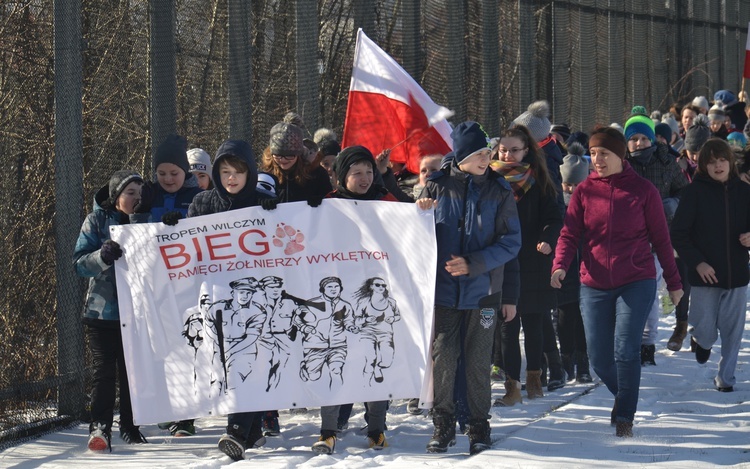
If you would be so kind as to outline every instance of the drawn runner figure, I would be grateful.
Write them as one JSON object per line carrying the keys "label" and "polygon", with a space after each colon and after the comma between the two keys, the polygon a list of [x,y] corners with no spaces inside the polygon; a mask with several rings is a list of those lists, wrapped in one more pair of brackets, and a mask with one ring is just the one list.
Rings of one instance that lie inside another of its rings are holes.
{"label": "drawn runner figure", "polygon": [[354,293],[354,298],[357,303],[355,310],[355,326],[360,330],[360,341],[366,345],[365,366],[362,374],[371,381],[379,383],[383,382],[383,369],[391,367],[395,350],[393,327],[393,323],[401,319],[400,313],[395,300],[389,297],[389,293],[386,282],[381,277],[374,277],[366,280],[364,284]]}
{"label": "drawn runner figure", "polygon": [[194,379],[193,384],[195,392],[198,393],[198,385],[197,380],[199,364],[199,356],[198,352],[204,341],[203,332],[203,316],[207,313],[210,306],[210,295],[203,290],[199,298],[199,304],[186,310],[185,314],[186,318],[183,328],[182,335],[186,339],[188,346],[194,349],[193,373]]}
{"label": "drawn runner figure", "polygon": [[252,301],[253,294],[258,290],[258,281],[252,277],[247,277],[230,282],[232,299],[226,300],[221,300],[211,305],[204,321],[205,336],[211,336],[216,346],[212,359],[212,369],[216,358],[220,360],[222,368],[222,381],[219,388],[225,390],[234,389],[250,375],[257,358],[257,340],[261,334],[266,318],[265,310],[259,305]]}
{"label": "drawn runner figure", "polygon": [[300,369],[300,378],[304,381],[318,381],[321,377],[324,366],[328,364],[329,376],[329,390],[335,384],[339,385],[343,384],[343,367],[345,363],[347,354],[347,344],[346,331],[355,332],[354,311],[351,304],[341,298],[343,287],[340,277],[325,277],[319,283],[319,290],[321,295],[306,301],[306,308],[296,316],[294,322],[302,333],[303,356]]}
{"label": "drawn runner figure", "polygon": [[259,344],[270,351],[271,356],[269,361],[270,365],[266,393],[273,387],[278,387],[281,377],[281,369],[286,368],[291,352],[291,342],[295,341],[298,330],[293,321],[296,314],[303,310],[300,300],[287,294],[283,289],[283,279],[275,276],[266,276],[259,281],[260,288],[265,292],[265,302],[259,302],[266,312],[267,318]]}

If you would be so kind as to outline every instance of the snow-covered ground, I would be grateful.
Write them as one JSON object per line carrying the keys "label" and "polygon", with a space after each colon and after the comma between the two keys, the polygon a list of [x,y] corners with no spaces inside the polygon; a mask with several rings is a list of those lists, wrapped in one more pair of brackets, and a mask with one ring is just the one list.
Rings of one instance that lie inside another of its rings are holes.
{"label": "snow-covered ground", "polygon": [[[750,467],[750,317],[746,328],[736,376],[738,381],[732,394],[714,390],[713,381],[720,352],[720,344],[714,347],[709,363],[698,365],[687,345],[678,354],[665,349],[674,324],[674,315],[661,318],[656,360],[657,366],[643,368],[640,398],[634,428],[635,437],[630,439],[616,438],[608,422],[614,397],[597,381],[592,385],[571,384],[540,399],[510,408],[492,408],[492,437],[499,439],[492,449],[469,459],[467,437],[459,436],[457,445],[443,455],[426,454],[424,448],[432,432],[431,421],[425,416],[413,416],[406,413],[406,401],[395,401],[389,410],[387,438],[390,446],[381,452],[367,449],[365,437],[356,430],[364,424],[362,405],[355,406],[349,430],[340,437],[334,455],[315,455],[309,450],[318,433],[320,421],[317,411],[294,415],[281,411],[282,436],[269,438],[264,448],[246,451],[246,461],[233,462],[217,450],[216,443],[226,423],[222,418],[201,419],[196,422],[198,435],[187,438],[175,438],[153,425],[141,427],[150,444],[127,446],[115,434],[112,454],[94,454],[86,450],[87,426],[83,424],[5,449],[0,454],[0,468],[76,468],[83,467],[182,468],[251,467],[274,468],[360,468],[383,467],[398,469],[453,467],[478,468],[643,467],[703,468],[710,467]],[[502,384],[495,383],[493,397],[503,396]]]}

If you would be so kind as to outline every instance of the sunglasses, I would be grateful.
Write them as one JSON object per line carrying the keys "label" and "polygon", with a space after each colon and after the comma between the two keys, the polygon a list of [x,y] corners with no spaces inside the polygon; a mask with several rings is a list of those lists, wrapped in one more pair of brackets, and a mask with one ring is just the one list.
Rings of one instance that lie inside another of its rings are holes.
{"label": "sunglasses", "polygon": [[388,286],[384,283],[373,283],[373,286],[378,287],[385,287]]}
{"label": "sunglasses", "polygon": [[298,155],[275,155],[275,154],[271,156],[275,159],[280,159],[291,160],[298,157],[296,156]]}

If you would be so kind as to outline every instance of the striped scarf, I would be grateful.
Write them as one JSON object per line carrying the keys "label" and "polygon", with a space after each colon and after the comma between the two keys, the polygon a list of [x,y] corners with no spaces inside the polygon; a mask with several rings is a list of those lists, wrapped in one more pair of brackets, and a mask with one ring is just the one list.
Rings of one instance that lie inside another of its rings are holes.
{"label": "striped scarf", "polygon": [[529,163],[519,162],[505,162],[499,161],[500,164],[495,166],[495,171],[502,175],[506,181],[510,184],[513,191],[514,197],[517,202],[528,192],[535,182],[535,179]]}

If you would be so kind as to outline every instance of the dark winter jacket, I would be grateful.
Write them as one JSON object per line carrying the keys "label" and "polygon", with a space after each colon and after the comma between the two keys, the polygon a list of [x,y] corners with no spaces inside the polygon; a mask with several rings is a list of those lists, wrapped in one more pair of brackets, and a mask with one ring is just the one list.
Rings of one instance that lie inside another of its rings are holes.
{"label": "dark winter jacket", "polygon": [[[557,204],[556,195],[543,194],[540,186],[537,182],[529,190],[517,203],[517,209],[520,222],[522,237],[522,245],[518,255],[520,271],[520,299],[518,305],[520,314],[536,314],[547,312],[556,307],[556,296],[555,291],[550,285],[550,276],[553,257],[556,244],[562,225],[562,217]],[[551,247],[553,252],[547,256],[537,251],[537,245],[541,242],[547,242]]]}
{"label": "dark winter jacket", "polygon": [[689,184],[687,177],[678,164],[675,158],[671,155],[667,144],[658,143],[641,153],[649,154],[649,158],[639,158],[628,152],[627,160],[638,175],[650,181],[657,189],[663,202],[663,207],[668,223],[672,220],[679,201],[680,191]]}
{"label": "dark winter jacket", "polygon": [[131,223],[149,222],[149,214],[136,214],[128,216],[112,208],[105,208],[105,202],[109,197],[109,186],[105,185],[96,194],[94,198],[94,210],[88,214],[82,226],[73,254],[73,265],[78,276],[90,278],[83,313],[83,320],[85,324],[102,327],[119,328],[119,313],[114,266],[106,264],[102,259],[100,250],[104,242],[110,239],[110,226]]}
{"label": "dark winter jacket", "polygon": [[545,153],[547,167],[549,175],[557,192],[557,198],[556,200],[561,216],[565,213],[566,208],[562,188],[562,178],[560,168],[563,162],[563,154],[560,148],[554,139],[550,137],[545,141],[540,143],[540,147]]}
{"label": "dark winter jacket", "polygon": [[[453,163],[450,168],[432,174],[419,198],[431,198],[437,201],[435,216],[438,256],[435,301],[437,305],[459,309],[478,309],[480,299],[492,294],[502,293],[504,264],[516,258],[521,245],[520,225],[513,195],[507,182],[495,172],[489,170],[482,176],[473,176],[459,170]],[[470,274],[454,277],[444,269],[445,263],[451,259],[451,255],[463,256],[468,264]]]}
{"label": "dark winter jacket", "polygon": [[595,289],[610,290],[640,280],[655,279],[656,275],[652,246],[663,269],[663,275],[669,291],[681,289],[680,277],[675,262],[661,200],[655,187],[635,172],[627,161],[623,161],[623,171],[606,177],[593,174],[576,187],[571,198],[555,253],[552,272],[560,268],[567,272],[582,243],[580,274],[581,283]]}
{"label": "dark winter jacket", "polygon": [[731,105],[725,107],[724,111],[726,115],[730,117],[732,124],[736,129],[744,129],[746,125],[748,120],[745,112],[746,102],[738,101]]}
{"label": "dark winter jacket", "polygon": [[153,204],[151,212],[152,217],[151,220],[155,222],[159,222],[164,214],[175,210],[179,211],[183,217],[187,216],[189,207],[195,196],[203,191],[198,185],[197,179],[192,173],[188,173],[182,187],[176,193],[169,193],[164,190],[158,182],[154,183],[155,191]]}
{"label": "dark winter jacket", "polygon": [[[731,177],[726,184],[720,183],[703,174],[697,174],[693,181],[683,192],[681,201],[671,227],[672,242],[681,259],[685,262],[688,268],[688,280],[690,285],[728,289],[746,286],[750,281],[750,274],[748,270],[748,249],[739,243],[739,234],[750,232],[750,186],[736,177]],[[695,267],[703,261],[715,269],[718,284],[708,284],[701,279]]]}
{"label": "dark winter jacket", "polygon": [[[257,165],[250,146],[247,142],[240,140],[226,140],[217,151],[212,170],[213,179],[216,183],[214,188],[196,195],[188,211],[188,217],[224,212],[259,205],[259,200],[269,197],[256,190],[258,178]],[[240,158],[247,164],[249,168],[245,185],[237,195],[230,195],[221,183],[220,166],[223,159],[229,155],[233,155]]]}

